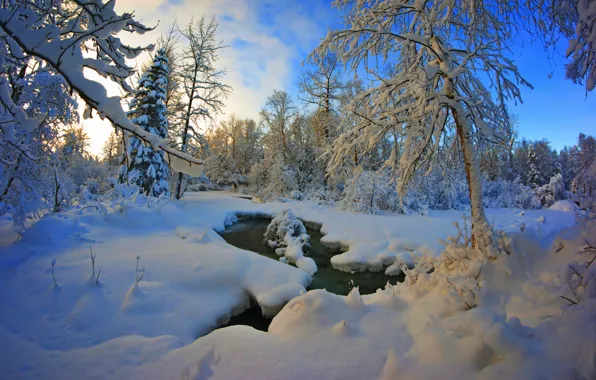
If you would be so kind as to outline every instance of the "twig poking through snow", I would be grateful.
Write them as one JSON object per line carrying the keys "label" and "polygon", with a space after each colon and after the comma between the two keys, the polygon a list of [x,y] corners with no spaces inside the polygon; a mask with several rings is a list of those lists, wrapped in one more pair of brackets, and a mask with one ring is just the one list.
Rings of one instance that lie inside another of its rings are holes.
{"label": "twig poking through snow", "polygon": [[54,269],[56,263],[56,259],[53,259],[52,262],[52,274],[55,286],[58,286],[55,276]]}
{"label": "twig poking through snow", "polygon": [[141,274],[139,277],[137,274],[136,279],[136,283],[138,286],[138,284],[142,279],[144,275],[145,271],[145,269],[143,266],[141,273]]}
{"label": "twig poking through snow", "polygon": [[95,276],[95,260],[96,254],[93,254],[92,248],[91,246],[89,247],[90,251],[90,256],[92,263],[92,276]]}
{"label": "twig poking through snow", "polygon": [[137,286],[142,279],[144,275],[145,271],[145,267],[143,266],[142,270],[140,272],[141,273],[139,277],[139,265],[140,255],[139,256],[138,254],[137,259],[135,274],[135,279]]}
{"label": "twig poking through snow", "polygon": [[96,285],[100,286],[99,285],[99,279],[101,271],[101,268],[98,272],[98,274],[96,280]]}

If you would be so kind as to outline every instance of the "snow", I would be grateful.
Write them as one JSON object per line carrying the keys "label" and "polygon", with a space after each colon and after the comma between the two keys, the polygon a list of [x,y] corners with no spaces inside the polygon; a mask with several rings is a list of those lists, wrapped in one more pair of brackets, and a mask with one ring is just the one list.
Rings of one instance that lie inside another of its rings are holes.
{"label": "snow", "polygon": [[[524,269],[498,288],[508,298],[487,295],[477,309],[458,313],[438,289],[420,294],[419,302],[409,293],[396,287],[361,297],[355,290],[347,298],[320,291],[304,292],[311,279],[305,271],[229,245],[215,232],[238,219],[238,215],[276,215],[289,208],[299,218],[321,224],[326,240],[351,249],[333,259],[343,265],[375,269],[379,263],[410,255],[410,251],[440,253],[439,239],[455,231],[451,221],[461,218],[458,212],[433,212],[427,217],[420,216],[355,214],[305,201],[256,204],[228,193],[189,193],[182,201],[150,201],[139,195],[136,207],[112,206],[105,215],[86,208],[45,216],[17,242],[2,248],[0,259],[0,351],[0,373],[7,378],[86,378],[109,379],[164,378],[336,378],[353,379],[389,377],[397,371],[407,378],[429,378],[434,375],[473,377],[486,366],[487,378],[520,374],[516,371],[534,365],[544,357],[568,362],[582,351],[590,335],[566,345],[565,353],[556,347],[565,331],[576,337],[573,315],[559,317],[563,323],[558,329],[542,320],[558,311],[558,294],[551,295],[537,282],[524,284],[526,273],[534,279],[553,278],[552,262],[562,263],[562,257],[554,256],[545,261],[533,251],[526,254]],[[486,211],[490,221],[494,217],[496,227],[517,231],[521,222],[527,225],[526,232],[517,234],[516,244],[525,247],[540,246],[533,242],[575,223],[570,212],[551,210],[520,211],[504,209]],[[278,313],[266,334],[242,325],[209,332],[254,302],[258,303],[268,316]],[[547,360],[540,373],[546,377],[554,367]],[[92,272],[89,246],[96,256],[95,277]],[[51,263],[55,258],[56,287],[52,280]],[[543,215],[546,223],[536,222]]]}
{"label": "snow", "polygon": [[2,215],[4,216],[0,216],[0,248],[13,244],[18,238],[18,234],[13,228],[13,223],[12,219],[6,215]]}
{"label": "snow", "polygon": [[[177,346],[187,344],[226,321],[231,315],[247,309],[252,299],[260,304],[264,312],[273,315],[290,299],[304,292],[311,279],[306,273],[298,269],[228,245],[211,227],[223,228],[226,211],[224,201],[210,214],[208,202],[186,204],[162,203],[152,207],[140,206],[121,212],[117,209],[110,210],[106,217],[90,210],[47,216],[25,233],[21,241],[3,248],[0,257],[0,289],[6,294],[0,302],[3,343],[16,342],[25,350],[10,349],[14,354],[9,361],[0,360],[0,373],[9,378],[25,377],[36,378],[48,368],[43,363],[59,351],[68,351],[53,360],[71,361],[77,349],[86,356],[97,350],[111,357],[109,346],[120,346],[120,340],[145,341],[135,335],[171,341]],[[96,274],[100,269],[99,286],[92,275],[89,246],[96,255]],[[135,285],[136,255],[146,271],[141,281]],[[73,375],[85,373],[85,367],[69,363]],[[58,286],[54,286],[51,273],[51,262],[56,259],[55,273]],[[21,368],[30,368],[31,372],[21,373]],[[133,360],[126,355],[122,360]]]}
{"label": "snow", "polygon": [[306,229],[302,222],[294,216],[290,209],[283,211],[273,218],[264,235],[264,237],[272,248],[276,248],[275,252],[280,256],[280,262],[295,264],[299,268],[305,271],[312,277],[318,269],[316,264],[312,258],[304,256],[304,249],[310,248],[310,236],[306,233]]}
{"label": "snow", "polygon": [[579,210],[579,208],[574,202],[567,200],[561,200],[557,201],[547,209],[551,210],[569,212],[574,212],[578,210]]}

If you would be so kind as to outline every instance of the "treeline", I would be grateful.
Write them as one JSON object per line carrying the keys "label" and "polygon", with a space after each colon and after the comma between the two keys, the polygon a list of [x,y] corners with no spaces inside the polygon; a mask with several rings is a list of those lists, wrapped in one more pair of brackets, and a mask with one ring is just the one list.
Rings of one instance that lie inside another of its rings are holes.
{"label": "treeline", "polygon": [[[284,90],[274,91],[264,103],[257,121],[233,116],[216,124],[231,88],[225,83],[225,70],[219,66],[218,55],[225,45],[217,39],[217,20],[200,18],[183,27],[175,25],[160,40],[133,83],[128,83],[133,68],[125,68],[124,54],[108,55],[101,53],[97,59],[117,58],[114,62],[128,75],[117,80],[124,90],[131,90],[127,118],[111,117],[118,124],[105,145],[101,161],[88,154],[88,141],[79,124],[77,97],[63,75],[41,56],[18,54],[10,60],[2,79],[2,115],[6,118],[0,138],[0,215],[9,214],[19,227],[47,212],[55,212],[112,194],[144,194],[154,197],[181,198],[186,190],[233,188],[255,194],[262,199],[289,198],[335,203],[348,210],[371,212],[387,211],[424,213],[431,209],[459,209],[470,205],[466,168],[483,176],[482,201],[486,207],[546,207],[575,189],[573,179],[588,168],[596,155],[595,137],[580,134],[577,144],[556,152],[547,140],[531,141],[520,139],[502,98],[488,102],[473,91],[457,104],[434,101],[445,94],[444,80],[451,80],[427,59],[419,61],[408,58],[415,50],[401,49],[397,61],[375,69],[366,83],[357,77],[345,81],[344,64],[351,61],[350,72],[357,72],[360,54],[367,54],[367,44],[350,48],[349,33],[332,35],[341,42],[339,51],[332,53],[329,39],[309,55],[298,81],[299,91],[294,98]],[[194,176],[177,171],[171,156],[172,152],[204,160],[204,175]],[[489,96],[478,78],[465,78],[463,92],[476,88],[484,96]],[[502,82],[510,93],[519,94],[512,82]],[[454,114],[467,110],[458,127]],[[92,102],[85,112],[85,118],[100,103]],[[414,100],[425,91],[426,105]],[[126,56],[138,55],[142,50],[126,50]],[[429,72],[444,79],[436,81],[426,76]],[[97,95],[86,89],[83,93],[87,98]],[[503,77],[502,66],[496,65],[497,75]],[[430,81],[419,87],[419,78]],[[116,115],[111,108],[101,112]],[[114,79],[112,70],[104,76]],[[96,65],[101,72],[107,65]],[[108,46],[121,47],[118,42]],[[491,58],[480,55],[479,60]]]}
{"label": "treeline", "polygon": [[[430,151],[411,162],[404,158],[413,143],[404,137],[400,125],[390,125],[380,130],[358,129],[366,121],[354,106],[354,99],[366,91],[362,79],[345,81],[338,57],[333,53],[311,56],[298,80],[299,91],[295,99],[286,91],[276,90],[267,99],[257,120],[239,118],[234,115],[219,123],[215,121],[231,88],[223,83],[223,69],[217,68],[218,51],[225,46],[216,39],[217,21],[201,19],[182,29],[174,25],[159,43],[160,47],[138,81],[129,116],[146,130],[173,141],[173,145],[182,151],[204,160],[204,176],[193,178],[169,169],[164,152],[155,152],[135,138],[123,139],[114,134],[104,146],[104,155],[113,173],[118,166],[119,182],[140,186],[141,192],[152,196],[181,197],[186,190],[233,188],[252,193],[264,200],[283,197],[338,203],[345,209],[366,212],[388,211],[425,213],[430,209],[459,209],[470,206],[461,147],[453,120],[447,120],[442,134],[429,138]],[[590,165],[596,155],[595,137],[579,134],[577,145],[556,152],[547,140],[529,141],[519,138],[514,118],[503,108],[505,117],[499,127],[489,134],[475,133],[473,139],[483,181],[483,202],[485,207],[510,207],[533,208],[545,207],[566,196],[573,179]],[[128,149],[119,148],[123,140]],[[358,107],[371,108],[365,102]],[[422,134],[415,143],[420,145]]]}
{"label": "treeline", "polygon": [[[337,85],[328,115],[321,109],[311,110],[305,102],[300,104],[283,91],[275,91],[267,100],[259,121],[231,116],[210,129],[205,136],[208,148],[204,151],[206,178],[196,181],[195,189],[220,188],[242,188],[263,198],[285,197],[339,202],[346,209],[368,212],[385,210],[401,212],[424,212],[430,209],[463,208],[469,204],[464,171],[459,144],[453,133],[446,137],[442,150],[417,172],[401,200],[395,185],[395,173],[388,169],[388,162],[394,159],[391,154],[395,145],[400,152],[402,142],[398,136],[384,140],[371,151],[354,149],[353,154],[344,158],[343,165],[327,168],[332,146],[339,135],[350,130],[350,115],[342,111],[342,101],[349,101],[354,84]],[[485,206],[535,208],[549,206],[556,200],[565,198],[573,179],[593,162],[596,155],[596,140],[593,136],[579,135],[577,144],[557,152],[546,139],[531,141],[519,137],[513,128],[509,135],[498,143],[479,142],[480,169],[484,179]],[[542,196],[549,184],[559,187]]]}

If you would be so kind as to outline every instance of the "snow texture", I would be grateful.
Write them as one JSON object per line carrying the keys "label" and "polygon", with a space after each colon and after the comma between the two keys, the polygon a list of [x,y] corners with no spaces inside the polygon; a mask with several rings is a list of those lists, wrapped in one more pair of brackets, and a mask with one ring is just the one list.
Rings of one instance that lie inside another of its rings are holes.
{"label": "snow texture", "polygon": [[284,261],[295,265],[312,276],[317,272],[317,266],[313,259],[305,256],[304,251],[310,247],[309,241],[311,237],[306,233],[306,229],[301,220],[298,220],[290,210],[285,210],[274,218],[268,227],[264,236],[268,243],[272,248],[276,248],[276,253],[284,258]]}
{"label": "snow texture", "polygon": [[[578,308],[561,315],[561,292],[569,290],[557,274],[580,243],[576,227],[560,235],[558,252],[545,250],[531,223],[546,215],[540,236],[574,224],[574,214],[549,210],[519,212],[511,209],[488,211],[498,226],[517,231],[521,222],[528,223],[527,232],[515,234],[513,245],[522,254],[510,257],[507,270],[501,262],[486,266],[474,310],[462,310],[459,296],[421,279],[418,287],[405,283],[361,297],[356,288],[347,298],[316,290],[300,296],[312,278],[304,271],[228,245],[213,230],[221,230],[238,219],[237,215],[274,215],[289,208],[296,217],[321,224],[327,242],[335,242],[351,249],[336,258],[372,269],[383,258],[408,254],[410,249],[438,254],[442,249],[432,243],[455,232],[451,222],[460,216],[455,212],[431,213],[429,217],[396,215],[386,216],[354,214],[308,202],[255,204],[227,193],[189,193],[185,203],[135,197],[136,207],[108,206],[105,214],[83,208],[44,217],[17,242],[4,247],[0,256],[0,287],[4,295],[0,300],[0,373],[7,378],[85,378],[120,379],[171,378],[340,378],[344,379],[393,378],[397,372],[404,378],[502,378],[561,377],[570,373],[581,379],[593,378],[593,330],[584,328],[587,318]],[[265,333],[241,325],[207,333],[256,301],[268,315],[274,315],[288,302]],[[55,259],[56,286],[53,281],[51,262]],[[90,248],[97,258],[93,269]]]}
{"label": "snow texture", "polygon": [[[144,130],[165,139],[168,134],[167,108],[165,104],[168,72],[168,62],[165,49],[160,49],[155,56],[152,64],[140,78],[132,100],[130,104],[130,109],[127,115],[133,122]],[[154,197],[169,197],[170,193],[168,180],[170,172],[163,150],[155,150],[136,137],[129,137],[126,155],[119,179],[122,183],[126,183],[140,187],[141,193]]]}

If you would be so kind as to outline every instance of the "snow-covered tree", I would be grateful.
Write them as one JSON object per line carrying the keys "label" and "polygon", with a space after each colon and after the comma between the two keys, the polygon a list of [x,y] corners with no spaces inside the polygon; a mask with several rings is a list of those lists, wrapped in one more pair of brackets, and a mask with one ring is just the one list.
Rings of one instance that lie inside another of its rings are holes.
{"label": "snow-covered tree", "polygon": [[329,53],[322,57],[313,57],[314,68],[306,69],[301,75],[298,82],[302,101],[309,105],[314,105],[316,108],[315,114],[311,117],[311,124],[315,133],[317,145],[321,147],[327,147],[337,135],[338,115],[337,109],[341,90],[343,85],[340,78],[340,64],[335,54]]}
{"label": "snow-covered tree", "polygon": [[576,175],[571,184],[571,190],[573,194],[572,199],[579,204],[580,207],[584,209],[594,207],[596,200],[596,160],[590,166]]}
{"label": "snow-covered tree", "polygon": [[106,180],[107,175],[106,166],[101,163],[88,152],[88,145],[89,138],[81,126],[77,127],[71,127],[65,130],[57,147],[57,158],[55,163],[52,168],[52,175],[55,182],[55,187],[53,211],[57,212],[79,201],[85,188],[90,193],[97,195],[107,190],[109,184]]}
{"label": "snow-covered tree", "polygon": [[534,194],[538,201],[534,203],[543,207],[549,207],[557,201],[561,200],[566,199],[565,184],[564,185],[562,174],[559,173],[554,175],[550,178],[549,183],[535,189]]}
{"label": "snow-covered tree", "polygon": [[548,12],[543,13],[551,18],[546,22],[542,22],[540,25],[545,32],[548,28],[552,28],[553,24],[558,26],[560,30],[569,40],[566,54],[571,60],[566,66],[566,76],[575,83],[585,84],[586,90],[591,92],[596,86],[596,32],[596,0],[552,0],[552,4],[546,3],[544,7]]}
{"label": "snow-covered tree", "polygon": [[[57,147],[62,128],[78,123],[77,103],[69,92],[67,84],[62,76],[57,74],[50,66],[34,57],[24,55],[19,59],[11,59],[2,66],[0,90],[0,115],[2,119],[0,123],[0,214],[11,213],[16,227],[23,227],[27,221],[56,208],[55,195],[59,184],[55,179],[57,160]],[[8,37],[0,37],[4,42]]]}
{"label": "snow-covered tree", "polygon": [[540,172],[536,169],[536,155],[532,144],[529,144],[527,167],[529,168],[526,184],[534,189],[538,187],[540,180],[541,176]]}
{"label": "snow-covered tree", "polygon": [[261,122],[266,132],[263,138],[265,167],[268,186],[264,189],[260,189],[266,196],[273,195],[282,195],[298,189],[296,163],[291,161],[291,150],[293,146],[292,137],[292,129],[296,127],[299,116],[297,109],[288,92],[275,90],[271,96],[269,96],[265,105],[261,111]]}
{"label": "snow-covered tree", "polygon": [[397,211],[399,203],[399,199],[394,187],[389,185],[391,177],[386,171],[377,172],[369,171],[365,171],[356,178],[348,183],[345,188],[344,197],[339,205],[342,209],[350,211],[376,214],[381,211]]}
{"label": "snow-covered tree", "polygon": [[[160,49],[154,58],[152,64],[143,74],[139,80],[131,102],[128,116],[134,123],[150,133],[163,139],[167,138],[168,130],[166,99],[167,79],[169,67],[165,49]],[[126,154],[127,158],[121,169],[119,179],[121,183],[127,183],[138,186],[141,192],[147,195],[157,197],[170,195],[168,177],[169,179],[170,170],[164,156],[164,152],[153,148],[140,139],[133,136],[129,140]]]}
{"label": "snow-covered tree", "polygon": [[261,111],[261,117],[263,125],[268,129],[268,136],[270,136],[270,148],[285,159],[289,153],[290,138],[291,128],[293,127],[298,115],[297,109],[289,94],[284,91],[274,90],[273,94],[267,98],[266,104]]}
{"label": "snow-covered tree", "polygon": [[540,175],[539,181],[539,185],[543,185],[548,184],[550,179],[554,173],[556,160],[557,162],[558,155],[557,151],[551,148],[550,142],[545,139],[541,139],[533,143],[533,148],[535,153],[536,159],[535,165],[537,170]]}
{"label": "snow-covered tree", "polygon": [[579,170],[585,170],[589,168],[592,163],[596,160],[596,138],[593,136],[587,136],[581,132],[578,137],[579,157]]}
{"label": "snow-covered tree", "polygon": [[[403,151],[394,150],[393,157],[400,155],[399,165],[400,175],[398,183],[400,190],[404,189],[420,164],[429,162],[441,142],[441,137],[451,119],[454,124],[461,148],[470,192],[474,247],[483,248],[493,244],[482,204],[482,182],[474,145],[474,135],[480,134],[492,139],[500,137],[493,131],[499,131],[507,122],[502,108],[494,101],[491,86],[499,84],[501,101],[520,99],[518,84],[528,84],[519,74],[514,63],[501,52],[516,33],[515,13],[518,5],[493,1],[444,0],[431,2],[382,0],[372,2],[337,0],[333,4],[344,11],[345,29],[331,31],[317,49],[316,54],[333,51],[356,72],[362,67],[377,78],[369,89],[359,94],[352,102],[352,111],[362,118],[360,123],[352,130],[343,134],[336,143],[331,168],[343,161],[344,156],[353,155],[354,147],[363,143],[368,153],[395,128],[404,139]],[[391,75],[385,75],[379,68],[385,63],[392,65]],[[388,164],[394,168],[398,160],[391,160]]]}
{"label": "snow-covered tree", "polygon": [[30,146],[19,136],[19,132],[32,133],[44,120],[43,114],[33,117],[27,114],[24,109],[11,98],[11,90],[7,73],[25,61],[35,58],[50,70],[63,78],[67,93],[76,93],[87,105],[85,117],[91,116],[91,110],[96,110],[100,117],[109,119],[112,124],[145,141],[155,149],[162,149],[168,153],[168,158],[177,168],[191,172],[203,162],[169,147],[169,141],[146,131],[129,120],[121,105],[119,96],[108,96],[104,85],[83,74],[84,69],[92,70],[116,84],[126,93],[133,92],[126,81],[134,72],[133,68],[127,65],[127,59],[133,59],[148,48],[132,47],[122,42],[117,34],[122,31],[138,34],[151,30],[133,19],[130,13],[118,14],[115,10],[115,1],[90,0],[52,1],[19,0],[3,2],[0,8],[0,25],[2,45],[0,52],[0,65],[3,74],[0,78],[0,98],[2,105],[2,145],[8,144],[26,153]]}
{"label": "snow-covered tree", "polygon": [[[231,91],[231,87],[221,82],[226,70],[217,69],[216,65],[220,50],[227,47],[216,39],[218,24],[215,19],[208,20],[203,17],[196,21],[192,20],[185,28],[177,30],[183,39],[184,46],[179,57],[179,76],[184,95],[181,99],[181,103],[177,108],[181,110],[177,116],[177,130],[173,131],[180,151],[185,153],[196,154],[196,149],[191,149],[197,145],[205,147],[205,139],[199,128],[199,121],[212,121],[216,115],[222,112],[224,105],[223,101]],[[184,173],[178,172],[174,193],[175,198],[181,198],[184,192]]]}
{"label": "snow-covered tree", "polygon": [[239,119],[233,113],[228,120],[220,122],[218,126],[209,131],[205,136],[209,146],[209,153],[206,159],[205,168],[207,176],[215,182],[221,185],[244,185],[248,183],[247,176],[253,164],[262,158],[262,148],[260,145],[260,139],[261,133],[255,121],[250,119]]}
{"label": "snow-covered tree", "polygon": [[103,159],[106,165],[111,169],[118,168],[122,162],[124,155],[124,149],[125,145],[122,137],[122,133],[118,133],[116,129],[110,133],[108,138],[104,144],[102,148],[102,153]]}

